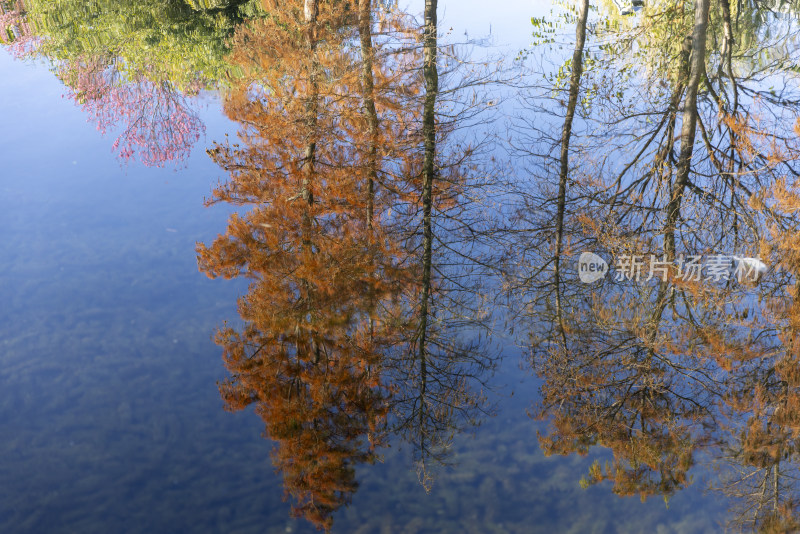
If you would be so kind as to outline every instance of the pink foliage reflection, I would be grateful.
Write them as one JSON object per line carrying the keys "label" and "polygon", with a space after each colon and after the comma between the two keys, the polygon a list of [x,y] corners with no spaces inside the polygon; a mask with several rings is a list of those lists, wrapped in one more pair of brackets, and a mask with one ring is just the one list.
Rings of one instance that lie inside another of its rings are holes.
{"label": "pink foliage reflection", "polygon": [[37,46],[39,39],[34,33],[27,21],[25,9],[22,0],[18,0],[15,2],[0,2],[0,41],[13,56],[17,58],[22,58],[27,56],[33,52]]}
{"label": "pink foliage reflection", "polygon": [[73,64],[62,70],[61,75],[69,89],[68,97],[80,105],[101,132],[105,133],[109,130],[122,130],[112,148],[124,161],[136,157],[146,166],[162,166],[170,162],[179,163],[188,157],[193,146],[205,132],[205,126],[190,105],[190,97],[175,89],[169,81],[152,81],[141,75],[128,80],[116,67],[113,60],[96,57]]}

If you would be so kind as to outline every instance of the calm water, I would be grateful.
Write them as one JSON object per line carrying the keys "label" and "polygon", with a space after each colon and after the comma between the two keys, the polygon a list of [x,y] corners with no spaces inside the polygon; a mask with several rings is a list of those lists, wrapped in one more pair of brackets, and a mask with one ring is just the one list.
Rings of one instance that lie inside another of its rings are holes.
{"label": "calm water", "polygon": [[[209,244],[225,231],[234,209],[243,214],[253,205],[203,204],[229,176],[205,151],[241,128],[223,109],[226,88],[184,92],[192,124],[202,124],[197,141],[167,152],[179,156],[155,166],[139,153],[125,159],[114,145],[124,119],[99,132],[96,119],[67,77],[56,73],[59,56],[19,59],[7,44],[0,53],[0,229],[0,533],[110,532],[315,532],[308,520],[292,518],[282,476],[270,460],[274,444],[265,431],[265,421],[253,407],[227,412],[217,384],[229,377],[213,333],[225,323],[242,328],[237,300],[249,292],[246,278],[212,280],[198,270],[197,243]],[[430,492],[421,485],[416,467],[419,451],[401,432],[389,432],[375,464],[353,461],[358,489],[332,514],[334,533],[718,532],[726,518],[724,497],[704,492],[712,473],[702,466],[692,472],[694,484],[666,498],[617,497],[609,480],[583,489],[579,483],[595,460],[610,460],[609,449],[597,445],[586,455],[544,456],[537,436],[547,425],[528,416],[543,382],[530,368],[526,348],[517,348],[507,332],[499,332],[493,350],[501,356],[496,373],[485,376],[488,415],[480,417],[480,425],[458,423],[443,466],[434,467]],[[496,47],[485,53],[512,56],[533,42],[531,17],[549,14],[549,3],[501,1],[490,9],[480,2],[446,2],[440,5],[442,42],[491,36]],[[520,103],[507,102],[491,128],[502,132]],[[561,33],[569,56],[574,30],[570,25]],[[35,1],[26,7],[32,20],[45,8]],[[145,115],[152,112],[141,103],[128,105]],[[407,10],[419,17],[423,6],[413,4]],[[187,48],[206,46],[186,36]],[[490,89],[497,95],[511,95],[507,87]],[[527,168],[512,157],[514,172]],[[494,145],[490,154],[508,153]]]}

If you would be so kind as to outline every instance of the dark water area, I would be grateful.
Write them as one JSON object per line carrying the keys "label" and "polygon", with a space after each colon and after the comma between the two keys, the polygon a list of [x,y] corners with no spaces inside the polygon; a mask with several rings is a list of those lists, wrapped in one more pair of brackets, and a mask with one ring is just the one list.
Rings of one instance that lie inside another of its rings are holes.
{"label": "dark water area", "polygon": [[[317,2],[288,2],[285,11],[267,2],[102,2],[94,7],[35,0],[0,3],[0,522],[0,533],[214,532],[471,533],[711,533],[726,530],[795,532],[799,385],[793,346],[796,234],[793,120],[800,116],[793,70],[769,64],[778,47],[756,59],[738,48],[728,75],[743,78],[736,107],[724,74],[696,86],[697,151],[686,160],[691,179],[680,194],[680,142],[691,105],[660,105],[693,92],[662,60],[680,53],[669,44],[642,58],[636,75],[613,69],[601,22],[628,38],[642,28],[641,42],[679,43],[639,8],[623,18],[612,2],[593,3],[577,113],[568,173],[558,176],[570,68],[581,2],[551,9],[550,3],[439,3],[438,45],[424,32],[422,4],[319,2],[314,21],[301,9]],[[758,256],[770,271],[755,284],[637,283],[613,257],[731,252],[734,266]],[[591,249],[610,261],[612,274],[594,286],[579,282],[578,253]],[[748,69],[786,75],[785,90],[762,95],[763,77],[747,92]],[[756,11],[741,30],[743,48],[764,36]],[[660,113],[673,125],[651,146],[646,140]],[[615,96],[637,94],[636,81],[654,92],[629,108]],[[623,160],[642,150],[628,178],[616,180]],[[671,15],[691,34],[695,7]],[[709,0],[711,31],[725,33]],[[569,184],[560,209],[558,178]]]}

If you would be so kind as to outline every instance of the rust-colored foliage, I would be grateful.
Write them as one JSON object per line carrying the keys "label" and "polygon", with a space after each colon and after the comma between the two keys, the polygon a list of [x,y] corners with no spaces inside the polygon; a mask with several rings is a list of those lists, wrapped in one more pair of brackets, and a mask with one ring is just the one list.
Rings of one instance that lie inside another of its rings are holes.
{"label": "rust-colored foliage", "polygon": [[635,310],[634,303],[609,303],[596,303],[597,308],[564,315],[569,334],[567,351],[557,347],[535,355],[537,372],[546,381],[541,388],[542,397],[535,415],[551,420],[548,432],[539,439],[546,454],[585,454],[597,444],[613,451],[614,461],[603,469],[597,464],[592,469],[583,484],[592,484],[607,480],[613,481],[615,493],[622,495],[640,495],[643,499],[652,495],[669,495],[689,484],[688,470],[694,465],[694,452],[698,445],[697,422],[704,410],[691,400],[690,385],[681,382],[659,340],[652,339],[650,322],[640,314],[620,312],[627,306]]}
{"label": "rust-colored foliage", "polygon": [[[720,283],[707,279],[687,284],[670,276],[667,282],[606,287],[602,296],[577,300],[564,315],[567,335],[566,345],[555,342],[535,344],[532,360],[544,382],[538,416],[551,420],[550,430],[539,438],[547,454],[587,453],[595,444],[611,449],[615,459],[604,467],[597,462],[583,481],[586,485],[610,480],[617,494],[662,495],[666,497],[690,483],[689,471],[701,449],[720,471],[712,486],[734,499],[730,525],[765,532],[794,532],[797,528],[798,492],[794,480],[800,447],[800,354],[797,343],[800,327],[798,223],[792,215],[800,205],[796,185],[780,179],[760,193],[747,216],[762,223],[763,241],[745,244],[771,266],[770,276],[756,284]],[[643,238],[639,246],[653,246]]]}
{"label": "rust-colored foliage", "polygon": [[[226,202],[249,209],[231,216],[227,231],[209,246],[198,244],[199,268],[211,277],[248,277],[253,281],[238,307],[245,325],[242,329],[224,328],[217,336],[230,377],[220,388],[228,409],[237,410],[252,404],[266,424],[266,435],[275,442],[272,462],[283,475],[285,491],[294,501],[294,510],[320,528],[331,529],[333,512],[348,502],[356,489],[355,464],[374,461],[377,446],[382,445],[391,392],[384,377],[384,354],[405,335],[398,298],[410,275],[403,263],[406,256],[391,230],[393,205],[407,201],[408,184],[398,177],[415,165],[406,147],[414,117],[402,100],[414,93],[412,76],[402,67],[403,57],[376,47],[372,59],[372,92],[364,92],[363,51],[349,47],[356,20],[342,2],[320,2],[307,11],[309,2],[289,1],[274,5],[270,17],[247,24],[235,36],[232,60],[243,75],[225,98],[226,115],[240,124],[239,143],[220,144],[208,153],[231,177],[215,189],[211,203]],[[401,91],[396,88],[405,76],[407,83]]]}

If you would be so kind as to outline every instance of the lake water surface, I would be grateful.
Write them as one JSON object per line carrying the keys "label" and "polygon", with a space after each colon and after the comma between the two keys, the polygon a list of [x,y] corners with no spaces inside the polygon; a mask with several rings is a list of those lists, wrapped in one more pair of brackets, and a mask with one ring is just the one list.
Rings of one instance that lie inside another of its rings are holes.
{"label": "lake water surface", "polygon": [[[292,518],[293,493],[285,499],[284,474],[277,469],[270,452],[276,447],[258,411],[263,399],[240,411],[227,411],[218,386],[230,376],[213,335],[227,322],[236,329],[248,322],[240,316],[237,299],[249,293],[247,277],[211,279],[198,269],[197,243],[209,244],[225,233],[231,213],[246,213],[254,204],[203,203],[230,175],[205,152],[242,126],[223,108],[226,90],[197,82],[202,89],[183,92],[194,124],[202,124],[197,141],[165,150],[173,155],[157,164],[140,155],[125,157],[124,145],[112,146],[127,124],[123,111],[113,108],[104,134],[86,103],[92,96],[75,96],[75,80],[53,66],[72,60],[87,65],[87,54],[125,53],[125,43],[107,53],[109,34],[125,42],[124,28],[104,35],[94,41],[89,27],[54,35],[64,29],[41,24],[29,31],[66,44],[50,56],[23,59],[7,45],[0,51],[0,533],[225,532],[225,533],[312,532],[316,529],[306,518]],[[538,435],[548,424],[529,417],[543,379],[530,368],[527,347],[508,332],[498,332],[491,351],[499,357],[496,371],[472,391],[485,391],[487,413],[478,417],[479,426],[462,421],[447,431],[445,465],[433,465],[429,491],[419,482],[419,452],[408,433],[389,431],[374,463],[353,461],[358,491],[347,491],[332,512],[333,531],[346,533],[717,532],[726,518],[727,500],[705,491],[711,473],[704,466],[692,471],[694,485],[646,499],[616,496],[609,480],[584,489],[579,484],[595,460],[606,461],[613,455],[600,443],[588,455],[544,456]],[[534,41],[531,19],[551,12],[545,2],[439,2],[441,42],[489,37],[495,46],[489,53],[512,57]],[[77,31],[88,44],[74,58],[64,56]],[[27,17],[47,19],[40,1],[27,5]],[[186,32],[187,48],[207,46],[194,33]],[[569,55],[574,28],[561,29]],[[509,84],[489,91],[507,96],[515,89]],[[501,115],[492,130],[510,133]],[[49,9],[73,9],[71,2],[55,2]],[[99,2],[97,9],[115,10],[117,2]],[[144,114],[151,112],[130,99],[128,105]],[[514,173],[536,164],[509,164]],[[422,5],[408,6],[421,21]],[[141,57],[118,60],[133,66]],[[493,145],[490,154],[509,153]],[[703,464],[703,452],[697,452],[696,463]]]}

